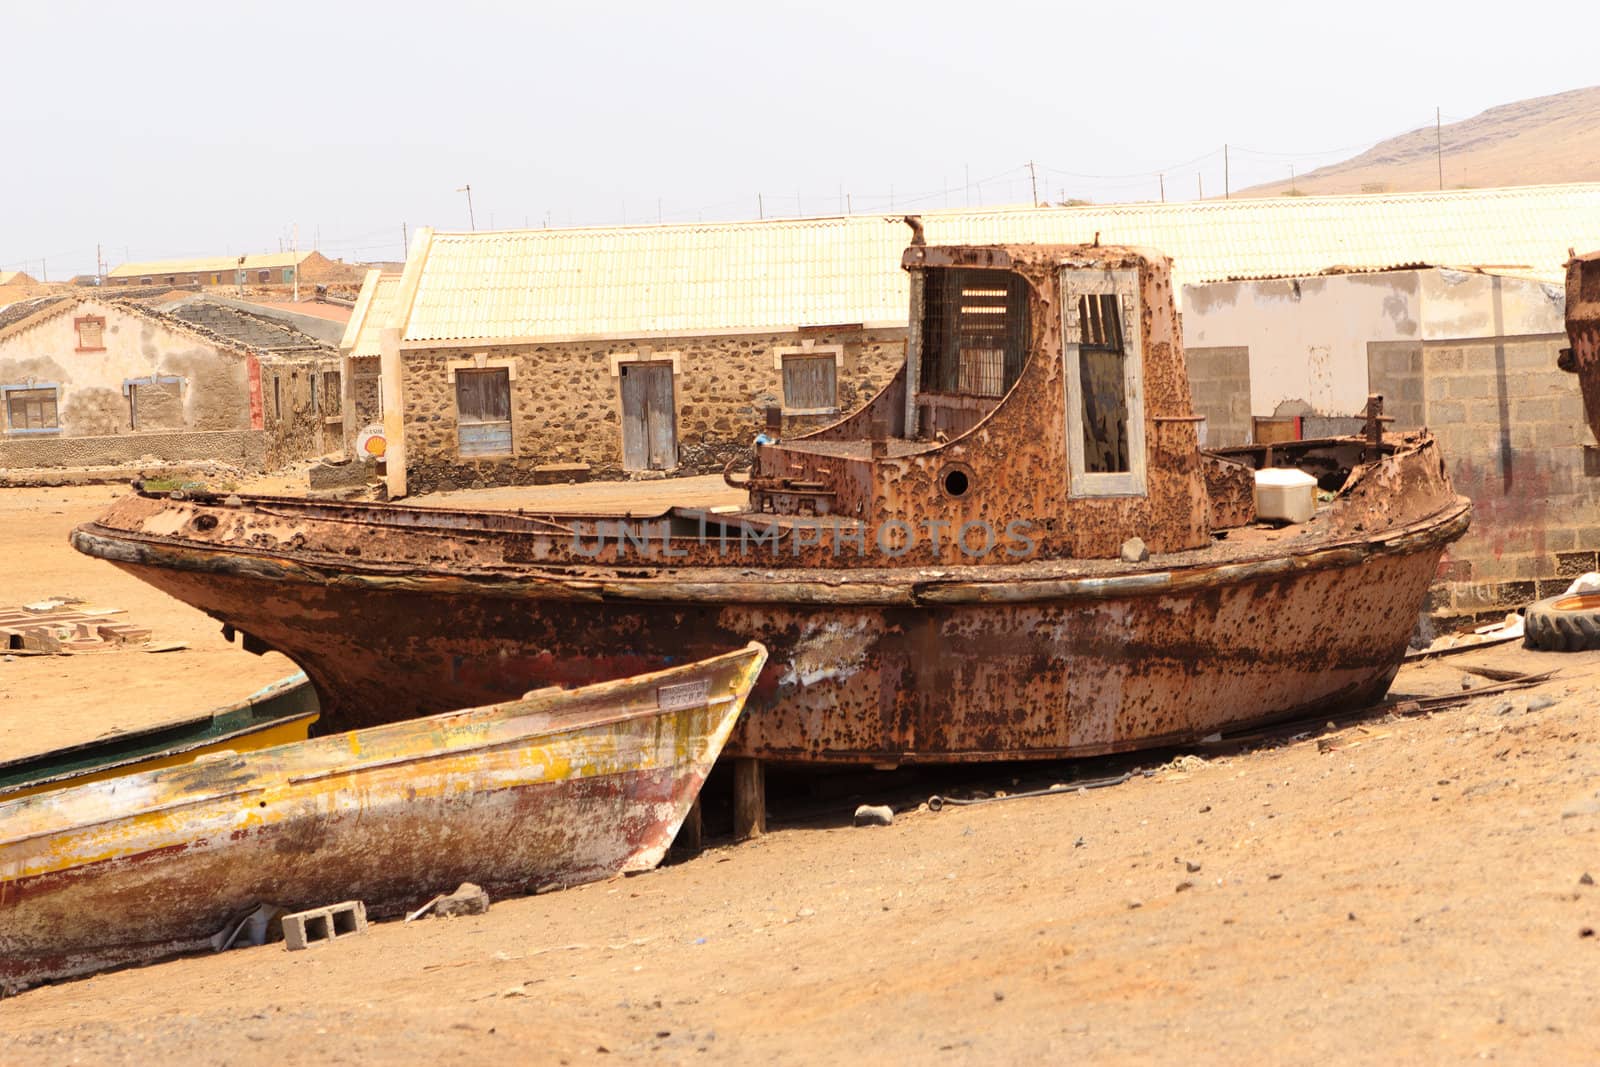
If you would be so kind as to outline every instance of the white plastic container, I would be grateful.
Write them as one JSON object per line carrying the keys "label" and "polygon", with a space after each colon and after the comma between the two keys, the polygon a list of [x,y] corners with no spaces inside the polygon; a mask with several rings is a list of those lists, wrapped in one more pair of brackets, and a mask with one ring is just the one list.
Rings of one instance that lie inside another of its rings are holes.
{"label": "white plastic container", "polygon": [[1315,514],[1317,482],[1313,476],[1297,469],[1283,468],[1269,468],[1255,471],[1255,506],[1258,520],[1287,522],[1296,524],[1308,521]]}

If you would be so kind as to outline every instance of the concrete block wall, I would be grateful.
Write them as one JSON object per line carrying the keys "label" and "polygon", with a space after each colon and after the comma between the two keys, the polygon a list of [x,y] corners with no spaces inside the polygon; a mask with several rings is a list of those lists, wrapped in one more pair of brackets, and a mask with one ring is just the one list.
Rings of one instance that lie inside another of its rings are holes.
{"label": "concrete block wall", "polygon": [[1249,348],[1241,346],[1228,347],[1193,347],[1185,349],[1192,399],[1196,413],[1206,418],[1205,446],[1210,448],[1249,444],[1252,426],[1250,407],[1251,394]]}
{"label": "concrete block wall", "polygon": [[1533,600],[1561,592],[1575,575],[1596,568],[1600,551],[1600,477],[1586,472],[1585,445],[1593,446],[1574,377],[1556,369],[1556,351],[1566,343],[1563,335],[1426,344],[1423,353],[1426,420],[1442,446],[1456,490],[1474,501],[1472,530],[1448,550],[1429,600],[1430,611],[1448,627],[1493,620]]}
{"label": "concrete block wall", "polygon": [[[584,341],[474,349],[433,349],[404,352],[408,489],[412,493],[496,485],[532,484],[541,464],[587,463],[596,478],[623,478],[619,379],[612,374],[613,355],[649,349],[649,359],[663,359],[676,352],[679,370],[674,381],[680,475],[720,471],[729,459],[744,455],[765,424],[765,407],[782,403],[782,377],[774,359],[775,350],[800,346],[799,334],[782,334],[611,341]],[[509,359],[516,369],[511,383],[513,456],[463,460],[458,451],[455,395],[449,380],[448,365],[480,354],[491,364]],[[860,406],[892,377],[904,359],[905,330],[806,331],[816,346],[843,345],[843,355],[837,378],[837,400],[841,414]],[[830,422],[837,415],[786,419],[784,433],[795,433]]]}
{"label": "concrete block wall", "polygon": [[1383,395],[1385,403],[1385,413],[1395,420],[1389,427],[1393,430],[1417,430],[1426,424],[1424,395],[1423,344],[1419,341],[1390,341],[1367,343],[1369,392]]}

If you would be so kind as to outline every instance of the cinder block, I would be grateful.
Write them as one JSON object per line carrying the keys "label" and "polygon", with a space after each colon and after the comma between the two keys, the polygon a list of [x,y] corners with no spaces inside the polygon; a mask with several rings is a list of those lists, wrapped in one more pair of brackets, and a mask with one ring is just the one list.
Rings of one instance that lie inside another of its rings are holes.
{"label": "cinder block", "polygon": [[1556,552],[1556,576],[1571,578],[1597,569],[1597,554],[1593,551],[1577,551],[1575,552]]}
{"label": "cinder block", "polygon": [[1426,365],[1429,371],[1435,372],[1448,371],[1460,371],[1463,365],[1463,354],[1461,349],[1457,348],[1430,350],[1426,358]]}
{"label": "cinder block", "polygon": [[287,915],[282,918],[286,949],[290,951],[302,950],[316,943],[336,940],[365,932],[368,926],[364,905],[362,901],[348,901]]}

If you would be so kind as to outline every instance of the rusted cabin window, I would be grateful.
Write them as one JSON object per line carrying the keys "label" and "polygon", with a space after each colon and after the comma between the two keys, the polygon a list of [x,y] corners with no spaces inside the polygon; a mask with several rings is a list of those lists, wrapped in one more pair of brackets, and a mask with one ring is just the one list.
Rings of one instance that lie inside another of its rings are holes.
{"label": "rusted cabin window", "polygon": [[1129,425],[1124,338],[1117,294],[1112,293],[1080,295],[1078,303],[1081,338],[1079,342],[1079,367],[1083,413],[1084,470],[1089,473],[1119,473],[1130,471]]}
{"label": "rusted cabin window", "polygon": [[792,412],[824,412],[837,410],[836,361],[831,351],[823,354],[787,354],[782,357],[784,408]]}
{"label": "rusted cabin window", "polygon": [[1068,492],[1071,497],[1146,495],[1147,489],[1144,429],[1142,335],[1138,270],[1066,266],[1060,274],[1063,376],[1069,468]]}
{"label": "rusted cabin window", "polygon": [[1005,271],[969,269],[938,269],[927,271],[919,390],[931,393],[950,393],[999,398],[1016,382],[1025,359],[1029,340],[1027,282],[1019,276]]}
{"label": "rusted cabin window", "polygon": [[4,391],[8,430],[15,432],[47,433],[59,431],[57,400],[57,388],[9,388]]}
{"label": "rusted cabin window", "polygon": [[512,447],[512,432],[510,406],[509,370],[504,367],[456,371],[456,392],[458,412],[458,449],[461,456],[499,455],[511,453]]}

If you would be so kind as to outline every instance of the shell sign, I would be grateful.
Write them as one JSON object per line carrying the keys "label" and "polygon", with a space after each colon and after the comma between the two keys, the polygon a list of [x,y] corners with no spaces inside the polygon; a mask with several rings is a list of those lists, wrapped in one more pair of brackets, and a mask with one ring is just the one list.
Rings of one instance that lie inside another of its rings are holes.
{"label": "shell sign", "polygon": [[386,450],[386,440],[383,426],[375,424],[368,427],[358,434],[355,444],[357,455],[364,458],[369,457],[379,459],[384,457]]}

